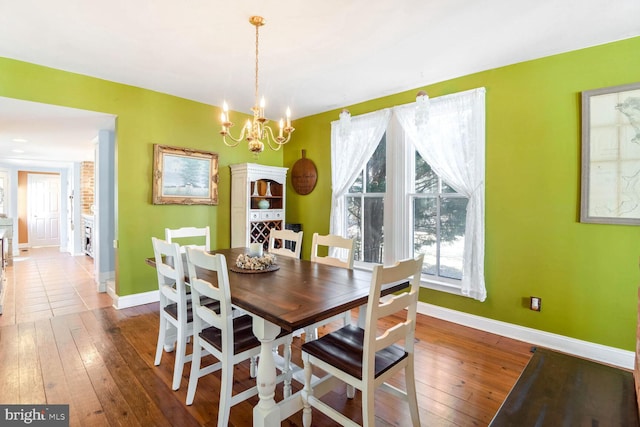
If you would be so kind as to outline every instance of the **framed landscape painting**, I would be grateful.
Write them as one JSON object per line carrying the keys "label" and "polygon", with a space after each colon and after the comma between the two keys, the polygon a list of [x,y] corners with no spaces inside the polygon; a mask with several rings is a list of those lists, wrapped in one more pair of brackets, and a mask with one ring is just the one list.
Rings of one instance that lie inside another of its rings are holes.
{"label": "framed landscape painting", "polygon": [[218,205],[218,154],[212,152],[154,144],[153,185],[153,204],[214,205]]}
{"label": "framed landscape painting", "polygon": [[640,82],[625,85],[592,90],[582,92],[582,158],[581,181],[581,209],[580,222],[588,223],[640,225]]}

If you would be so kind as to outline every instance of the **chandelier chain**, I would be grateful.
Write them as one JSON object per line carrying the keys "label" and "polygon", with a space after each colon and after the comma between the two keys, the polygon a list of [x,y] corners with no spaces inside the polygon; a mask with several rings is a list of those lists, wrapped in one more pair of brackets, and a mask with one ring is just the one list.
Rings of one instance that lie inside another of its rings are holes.
{"label": "chandelier chain", "polygon": [[258,106],[259,88],[259,82],[258,78],[259,72],[259,25],[256,25],[255,28],[256,33],[255,38],[255,46],[256,44],[255,51],[255,105]]}

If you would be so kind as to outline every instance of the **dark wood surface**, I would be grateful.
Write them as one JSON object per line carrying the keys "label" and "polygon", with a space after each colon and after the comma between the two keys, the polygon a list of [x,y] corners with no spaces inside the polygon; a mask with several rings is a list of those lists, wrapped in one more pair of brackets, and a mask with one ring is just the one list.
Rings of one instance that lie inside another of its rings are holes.
{"label": "dark wood surface", "polygon": [[538,348],[516,384],[490,425],[494,427],[595,426],[616,426],[635,427],[639,425],[634,386],[633,376],[631,372],[542,348]]}
{"label": "dark wood surface", "polygon": [[[87,280],[87,271],[93,271],[90,257],[72,257],[53,248],[30,249],[28,258],[7,268],[7,294],[5,311],[0,318],[0,404],[70,404],[70,426],[196,426],[216,424],[220,385],[219,373],[201,377],[193,406],[185,406],[190,365],[185,368],[180,390],[173,392],[171,388],[174,353],[164,353],[160,367],[153,365],[159,320],[157,303],[117,310],[95,298],[106,295],[96,293],[94,280]],[[531,358],[530,344],[418,314],[416,323],[415,360],[418,402],[422,425],[432,427],[465,426],[488,426]],[[379,391],[375,398],[376,427],[410,426],[406,405],[387,393]],[[338,387],[327,395],[327,402],[337,407],[357,422],[361,421],[361,401],[359,391],[354,399],[345,399],[345,387]],[[231,408],[229,426],[249,426],[252,422],[252,411],[258,400],[256,396]],[[249,375],[249,362],[238,365],[234,371],[234,392],[239,392],[256,383]],[[549,381],[549,390],[560,390],[567,401],[581,399],[582,393],[568,393],[559,377]],[[336,423],[314,410],[313,427],[334,427]],[[292,358],[299,365],[301,336],[293,339]],[[283,421],[283,427],[303,426],[299,413]],[[593,404],[611,400],[603,383],[599,395],[593,395]],[[549,399],[543,394],[530,397],[527,402],[535,405],[537,399]],[[404,378],[401,372],[392,382],[403,388]],[[339,325],[335,324],[319,330],[320,336]],[[80,294],[87,305],[78,306],[74,303]],[[276,400],[282,399],[282,386],[276,388]],[[36,257],[36,251],[47,252],[47,259]],[[53,306],[42,311],[43,299]],[[293,391],[299,391],[302,385],[293,381]],[[600,423],[599,427],[625,425]]]}
{"label": "dark wood surface", "polygon": [[[70,426],[216,426],[220,384],[220,374],[208,375],[200,379],[196,396],[192,407],[185,404],[190,364],[185,368],[180,389],[174,392],[171,388],[174,353],[164,353],[160,367],[153,364],[158,325],[158,303],[119,310],[105,308],[14,325],[0,327],[3,348],[0,355],[0,402],[6,404],[70,404]],[[418,314],[416,337],[416,381],[422,426],[486,426],[517,379],[530,357],[527,344]],[[376,427],[410,426],[408,410],[403,402],[384,392],[378,392],[375,399]],[[359,391],[354,399],[346,399],[344,387],[338,387],[325,398],[357,422],[361,422],[361,400]],[[252,410],[259,398],[254,397],[231,408],[229,426],[244,427],[252,424]],[[256,383],[249,375],[249,365],[247,361],[237,366],[234,372],[234,394]],[[314,427],[335,427],[336,423],[314,409],[313,422]],[[282,427],[302,427],[302,416],[298,413],[283,421]],[[301,338],[295,337],[292,350],[294,363],[301,364],[300,353]],[[401,372],[392,382],[402,387],[405,380]],[[282,399],[282,386],[276,388],[276,400]],[[293,381],[294,392],[300,390],[301,385]],[[326,333],[329,328],[321,328],[320,335]]]}
{"label": "dark wood surface", "polygon": [[[282,256],[277,258],[278,270],[262,274],[245,274],[229,271],[229,275],[232,303],[238,307],[280,326],[284,331],[293,331],[365,304],[367,301],[372,274],[368,271],[352,270]],[[228,266],[233,265],[238,255],[249,252],[244,248],[217,250],[213,252],[225,255]],[[400,283],[384,290],[383,295],[406,288],[406,283]],[[200,269],[201,278],[216,283],[216,276]],[[150,266],[155,266],[155,259],[149,257],[146,261]]]}
{"label": "dark wood surface", "polygon": [[[8,268],[6,310],[0,317],[0,404],[70,404],[70,426],[216,426],[220,391],[220,375],[216,373],[201,378],[193,405],[185,405],[190,364],[185,367],[180,389],[174,392],[171,385],[175,352],[165,353],[160,366],[153,366],[159,321],[159,304],[155,303],[118,310],[111,307],[112,302],[97,306],[95,285],[95,281],[87,279],[87,271],[93,271],[92,265],[78,264],[92,258],[70,256],[54,247],[37,249],[46,253],[47,259],[37,257],[33,248],[29,251],[29,258]],[[416,380],[422,426],[487,426],[530,358],[529,344],[418,314],[417,320],[415,350]],[[406,405],[387,393],[378,392],[375,399],[376,427],[410,426]],[[345,387],[337,387],[326,399],[357,422],[361,420],[361,401],[359,391],[354,399],[345,399]],[[254,397],[231,408],[229,426],[244,427],[252,424],[252,411],[259,398]],[[234,394],[256,383],[249,375],[249,362],[244,362],[234,369]],[[337,424],[314,409],[313,427],[333,427]],[[292,360],[300,365],[301,337],[293,337]],[[283,421],[282,427],[302,427],[302,416],[298,413]],[[43,300],[47,301],[46,290],[54,308],[36,312]],[[90,307],[72,305],[79,294]],[[402,388],[404,379],[401,372],[392,382]],[[276,400],[282,399],[282,386],[276,388]],[[321,336],[337,324],[318,330]],[[300,390],[301,384],[293,381],[294,392]]]}

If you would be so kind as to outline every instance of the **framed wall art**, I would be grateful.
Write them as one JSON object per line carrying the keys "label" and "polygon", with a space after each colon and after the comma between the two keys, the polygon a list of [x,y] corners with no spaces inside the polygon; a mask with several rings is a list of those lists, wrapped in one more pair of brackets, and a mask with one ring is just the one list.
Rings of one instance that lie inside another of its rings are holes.
{"label": "framed wall art", "polygon": [[213,205],[218,205],[218,154],[212,152],[154,144],[153,183],[153,204]]}
{"label": "framed wall art", "polygon": [[626,85],[591,90],[582,92],[582,157],[581,180],[581,208],[580,221],[586,223],[619,224],[640,225],[640,82]]}

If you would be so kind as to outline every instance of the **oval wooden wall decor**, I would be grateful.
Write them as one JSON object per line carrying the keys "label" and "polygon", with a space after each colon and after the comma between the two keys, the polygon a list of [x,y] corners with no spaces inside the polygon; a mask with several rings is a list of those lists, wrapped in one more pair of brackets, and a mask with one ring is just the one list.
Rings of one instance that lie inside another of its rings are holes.
{"label": "oval wooden wall decor", "polygon": [[293,166],[291,172],[291,179],[292,185],[297,194],[304,195],[311,193],[315,187],[317,180],[317,170],[315,164],[311,160],[306,158],[306,150],[302,150],[302,158],[296,161]]}

